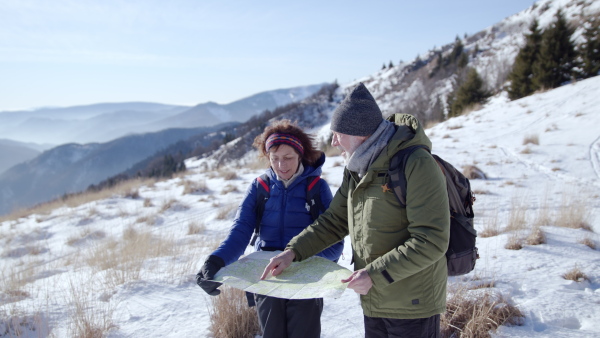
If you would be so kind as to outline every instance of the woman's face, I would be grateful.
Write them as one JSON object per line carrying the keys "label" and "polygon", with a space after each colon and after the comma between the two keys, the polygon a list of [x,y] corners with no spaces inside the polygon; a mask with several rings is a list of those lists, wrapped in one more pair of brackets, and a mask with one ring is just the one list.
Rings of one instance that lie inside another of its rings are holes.
{"label": "woman's face", "polygon": [[282,144],[277,147],[274,147],[269,150],[269,158],[270,164],[273,169],[279,177],[286,180],[289,179],[297,172],[300,161],[300,157],[298,153],[290,146]]}

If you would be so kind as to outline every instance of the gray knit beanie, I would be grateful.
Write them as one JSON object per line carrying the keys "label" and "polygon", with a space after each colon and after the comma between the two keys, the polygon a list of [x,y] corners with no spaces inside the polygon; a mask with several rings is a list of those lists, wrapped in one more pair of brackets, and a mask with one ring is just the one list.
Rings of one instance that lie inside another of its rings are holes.
{"label": "gray knit beanie", "polygon": [[373,134],[383,120],[382,114],[378,106],[373,97],[363,83],[359,83],[345,99],[341,103],[334,112],[332,117],[330,129],[335,132],[355,136],[369,136]]}

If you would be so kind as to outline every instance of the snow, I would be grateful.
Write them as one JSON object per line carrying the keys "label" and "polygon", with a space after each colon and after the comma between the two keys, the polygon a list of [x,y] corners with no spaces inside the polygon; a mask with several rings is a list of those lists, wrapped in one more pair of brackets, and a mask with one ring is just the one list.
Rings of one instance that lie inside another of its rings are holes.
{"label": "snow", "polygon": [[[117,195],[73,207],[63,206],[48,213],[0,223],[0,319],[0,335],[6,328],[8,317],[21,323],[22,336],[73,336],[77,307],[95,321],[110,326],[109,337],[210,337],[210,298],[193,281],[204,259],[227,233],[237,206],[252,179],[262,173],[260,169],[237,169],[237,178],[227,180],[220,172],[206,170],[202,160],[189,159],[187,163],[188,171],[180,177],[143,186],[137,190],[139,197],[129,198]],[[475,225],[480,234],[493,223],[503,230],[516,215],[521,215],[526,225],[519,235],[526,236],[535,222],[542,220],[541,228],[547,239],[545,244],[523,246],[522,250],[509,250],[504,247],[514,232],[506,232],[490,237],[477,237],[480,256],[475,271],[466,276],[449,278],[449,284],[464,284],[472,280],[493,281],[495,290],[511,300],[526,316],[523,326],[503,326],[493,335],[500,337],[600,337],[600,252],[580,243],[586,237],[600,245],[600,113],[600,76],[515,101],[509,101],[504,94],[494,97],[481,110],[437,124],[426,131],[433,143],[433,151],[459,168],[473,164],[487,174],[488,179],[470,181],[477,195]],[[364,333],[358,295],[347,289],[340,299],[326,299],[322,320],[322,337],[362,337]],[[322,175],[336,192],[342,178],[342,158],[327,158]],[[568,210],[580,212],[593,231],[560,227],[554,222]],[[576,283],[561,276],[576,266],[590,278]],[[350,269],[350,240],[346,240],[343,259],[338,263]],[[196,192],[184,193],[185,182],[199,184]],[[523,142],[536,136],[539,144]],[[326,136],[326,126],[314,131]],[[154,236],[154,242],[144,241],[146,234]],[[135,259],[140,252],[146,252],[142,259]]]}

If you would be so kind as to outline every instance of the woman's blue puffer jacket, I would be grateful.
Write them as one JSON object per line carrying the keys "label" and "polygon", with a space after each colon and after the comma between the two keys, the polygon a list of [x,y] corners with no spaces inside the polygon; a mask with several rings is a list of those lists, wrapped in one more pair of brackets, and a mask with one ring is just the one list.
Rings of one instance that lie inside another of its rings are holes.
{"label": "woman's blue puffer jacket", "polygon": [[[266,172],[270,179],[270,196],[266,203],[260,227],[260,235],[255,244],[255,249],[270,248],[267,250],[284,250],[288,242],[314,221],[306,207],[307,177],[321,176],[321,168],[326,158],[323,154],[315,166],[305,166],[303,174],[295,179],[287,189],[277,178],[274,172],[270,167]],[[232,227],[228,236],[212,254],[221,257],[227,266],[238,260],[248,246],[256,225],[256,215],[257,183],[255,179],[250,186],[242,203],[239,207]],[[343,241],[330,246],[317,255],[336,262],[341,254],[344,246]],[[332,198],[331,190],[327,183],[322,179],[319,185],[321,198],[324,208],[328,208]]]}

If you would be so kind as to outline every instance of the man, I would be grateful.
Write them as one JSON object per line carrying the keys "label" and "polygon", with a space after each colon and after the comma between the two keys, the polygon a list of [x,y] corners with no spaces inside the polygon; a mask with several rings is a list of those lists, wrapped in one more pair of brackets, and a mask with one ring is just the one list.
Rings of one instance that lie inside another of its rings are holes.
{"label": "man", "polygon": [[407,180],[406,208],[401,207],[391,188],[387,172],[391,157],[401,149],[415,145],[424,145],[431,150],[431,143],[416,119],[410,115],[397,114],[385,121],[377,104],[365,86],[360,82],[333,113],[331,124],[333,134],[332,145],[341,149],[346,162],[343,181],[327,211],[312,224],[289,242],[284,252],[272,258],[260,279],[265,279],[269,273],[276,277],[294,261],[301,261],[350,235],[353,253],[354,273],[342,282],[361,295],[366,337],[438,337],[440,333],[440,314],[445,311],[447,272],[445,252],[448,248],[450,219],[445,178],[432,156],[425,149],[417,149],[407,160],[405,172]]}

